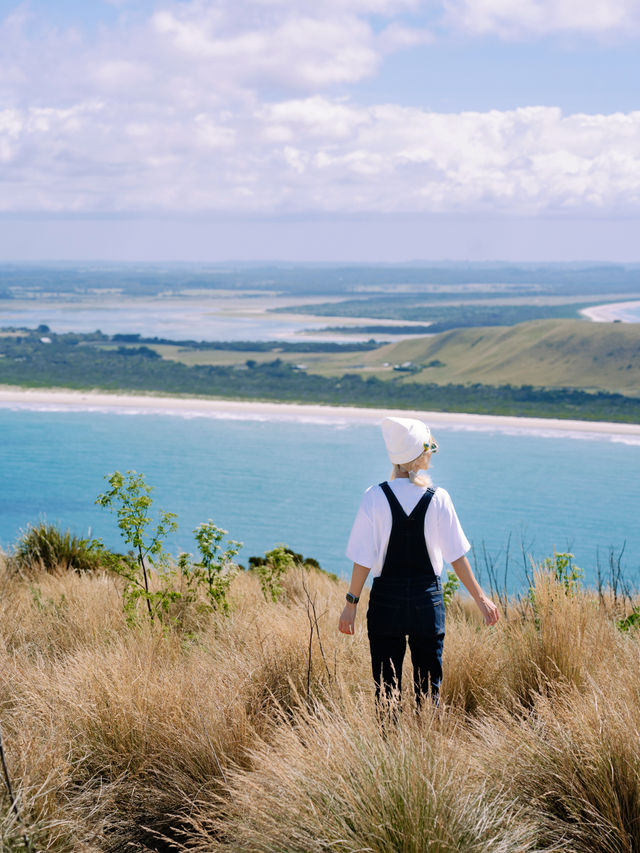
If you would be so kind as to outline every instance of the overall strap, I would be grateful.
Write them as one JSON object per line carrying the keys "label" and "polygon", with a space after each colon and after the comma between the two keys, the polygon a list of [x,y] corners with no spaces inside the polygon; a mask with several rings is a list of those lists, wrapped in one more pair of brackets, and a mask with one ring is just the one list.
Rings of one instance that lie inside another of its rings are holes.
{"label": "overall strap", "polygon": [[386,497],[389,504],[392,515],[392,518],[394,522],[398,519],[402,522],[407,516],[397,498],[387,482],[386,481],[379,484],[379,485]]}
{"label": "overall strap", "polygon": [[413,519],[421,516],[423,521],[432,499],[435,494],[435,489],[432,487],[428,487],[425,492],[411,512],[408,517]]}
{"label": "overall strap", "polygon": [[379,484],[388,501],[394,522],[398,518],[402,521],[409,519],[413,521],[422,516],[423,520],[432,498],[435,494],[435,489],[429,486],[409,514],[405,512],[393,491],[387,482],[383,482]]}
{"label": "overall strap", "polygon": [[405,513],[399,501],[388,483],[384,482],[379,484],[388,501],[392,516],[392,525],[385,558],[381,571],[381,578],[386,579],[416,579],[431,578],[435,576],[425,539],[425,518],[428,507],[435,493],[433,488],[427,489],[409,514]]}

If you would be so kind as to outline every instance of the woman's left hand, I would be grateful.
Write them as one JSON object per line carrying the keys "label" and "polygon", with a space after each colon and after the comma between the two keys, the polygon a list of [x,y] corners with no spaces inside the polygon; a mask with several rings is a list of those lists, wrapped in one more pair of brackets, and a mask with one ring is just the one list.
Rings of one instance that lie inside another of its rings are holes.
{"label": "woman's left hand", "polygon": [[477,604],[483,616],[487,626],[491,626],[497,623],[499,618],[499,612],[497,606],[490,599],[484,596],[477,601]]}

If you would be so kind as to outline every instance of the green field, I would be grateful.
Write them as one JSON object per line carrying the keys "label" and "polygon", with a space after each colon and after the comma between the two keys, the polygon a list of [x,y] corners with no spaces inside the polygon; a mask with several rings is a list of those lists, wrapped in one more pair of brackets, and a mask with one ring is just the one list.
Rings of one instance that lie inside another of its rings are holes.
{"label": "green field", "polygon": [[[493,327],[453,330],[436,335],[406,340],[365,352],[331,353],[278,353],[279,359],[294,364],[303,363],[308,373],[334,377],[349,373],[361,374],[364,378],[373,374],[381,379],[442,384],[527,385],[550,388],[570,387],[640,396],[640,324],[594,323],[578,320],[541,320],[509,327]],[[200,364],[241,367],[249,358],[261,363],[273,360],[273,352],[197,350],[182,347],[156,346],[156,350],[165,358],[191,365]],[[393,368],[411,361],[412,367],[403,374]]]}
{"label": "green field", "polygon": [[640,392],[640,324],[592,323],[576,320],[552,320],[527,323],[505,328],[501,327],[453,330],[431,337],[402,341],[350,360],[365,364],[369,370],[387,363],[392,365],[413,362],[416,371],[409,374],[412,381],[443,384],[454,383],[479,383],[491,385],[532,385],[538,387],[573,387],[588,390],[603,390],[637,396]]}

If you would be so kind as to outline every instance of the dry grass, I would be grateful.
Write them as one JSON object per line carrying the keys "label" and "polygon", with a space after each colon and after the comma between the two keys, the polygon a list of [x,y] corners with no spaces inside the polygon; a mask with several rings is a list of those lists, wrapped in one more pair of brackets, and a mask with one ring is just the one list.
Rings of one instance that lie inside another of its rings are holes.
{"label": "dry grass", "polygon": [[615,665],[616,675],[590,684],[583,693],[574,686],[553,696],[539,697],[533,714],[516,720],[500,712],[480,722],[477,732],[478,743],[494,757],[493,784],[508,784],[517,798],[535,818],[540,849],[567,849],[575,853],[632,853],[640,848],[640,688],[638,649],[622,650],[622,659],[634,668],[628,672],[628,681],[620,680],[622,669]]}
{"label": "dry grass", "polygon": [[[34,849],[52,851],[192,850],[197,851],[401,851],[405,853],[553,851],[629,853],[640,849],[640,645],[634,633],[620,634],[610,613],[590,593],[568,595],[545,574],[538,574],[535,604],[512,605],[498,628],[488,631],[464,602],[455,601],[448,613],[443,706],[435,715],[429,707],[417,715],[407,700],[396,725],[381,726],[375,714],[363,610],[355,638],[338,635],[336,625],[346,587],[317,572],[292,571],[285,579],[286,599],[278,604],[264,601],[257,580],[248,572],[233,581],[231,616],[214,618],[190,634],[126,625],[117,579],[101,574],[42,574],[36,581],[5,573],[0,559],[0,722],[11,777]],[[22,829],[4,792],[0,801],[0,851],[23,851]],[[310,624],[315,632],[309,662]]]}
{"label": "dry grass", "polygon": [[[208,803],[200,802],[194,824],[201,841],[193,846],[196,851],[227,850],[266,853],[285,850],[322,851],[326,850],[419,853],[458,850],[481,853],[503,853],[530,850],[534,831],[531,823],[521,820],[504,792],[488,791],[479,778],[473,756],[458,735],[453,715],[435,716],[432,711],[405,714],[399,725],[380,726],[368,697],[345,694],[310,704],[301,702],[292,722],[283,717],[268,741],[260,740],[251,750],[251,770],[232,773],[225,810],[216,816]],[[472,775],[478,784],[468,784]]]}

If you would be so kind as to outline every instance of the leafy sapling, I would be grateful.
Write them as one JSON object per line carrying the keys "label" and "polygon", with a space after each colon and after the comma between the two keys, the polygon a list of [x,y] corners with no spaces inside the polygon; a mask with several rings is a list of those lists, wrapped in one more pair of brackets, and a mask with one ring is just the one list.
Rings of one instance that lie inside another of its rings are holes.
{"label": "leafy sapling", "polygon": [[[133,549],[133,555],[112,560],[112,568],[125,578],[125,608],[131,621],[135,621],[136,602],[141,598],[145,601],[151,622],[158,615],[166,614],[172,599],[177,595],[168,581],[168,559],[163,547],[165,537],[177,529],[176,514],[162,511],[154,528],[151,516],[152,498],[152,487],[145,482],[144,476],[133,471],[122,472],[116,471],[107,477],[110,488],[96,499],[97,504],[116,513],[121,534],[124,540]],[[150,589],[147,562],[158,570],[164,568],[162,588],[154,593]]]}
{"label": "leafy sapling", "polygon": [[233,563],[233,558],[238,552],[242,544],[233,540],[223,543],[223,539],[227,535],[227,531],[217,527],[211,519],[200,524],[194,531],[197,546],[200,556],[200,562],[193,564],[189,570],[198,586],[203,586],[212,609],[228,614],[229,610],[227,595],[231,583],[238,571],[238,567]]}

